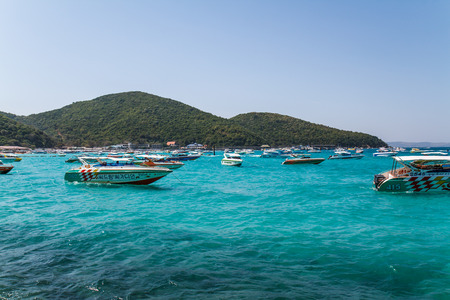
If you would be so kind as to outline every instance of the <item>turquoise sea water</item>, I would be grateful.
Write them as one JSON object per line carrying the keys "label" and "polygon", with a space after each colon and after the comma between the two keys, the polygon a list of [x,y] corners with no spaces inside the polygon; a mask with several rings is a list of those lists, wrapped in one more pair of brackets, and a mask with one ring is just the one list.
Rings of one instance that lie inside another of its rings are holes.
{"label": "turquoise sea water", "polygon": [[[450,197],[449,193],[427,194],[390,194],[373,191],[372,176],[391,167],[391,158],[372,158],[371,151],[361,160],[328,160],[319,165],[281,165],[282,160],[246,156],[242,167],[220,166],[221,156],[205,157],[190,162],[166,177],[148,186],[125,186],[65,183],[64,172],[75,165],[64,162],[67,157],[24,157],[9,174],[0,176],[0,299],[36,298],[41,299],[143,299],[150,298],[253,299],[257,298],[338,299],[450,299]],[[332,152],[322,152],[316,156],[328,157]]]}

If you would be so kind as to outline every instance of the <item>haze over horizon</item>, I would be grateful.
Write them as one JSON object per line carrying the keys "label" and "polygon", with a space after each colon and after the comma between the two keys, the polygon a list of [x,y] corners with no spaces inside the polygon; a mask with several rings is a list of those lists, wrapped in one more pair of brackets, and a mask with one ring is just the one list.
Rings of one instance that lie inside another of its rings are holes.
{"label": "haze over horizon", "polygon": [[450,133],[444,130],[450,108],[450,1],[378,1],[374,2],[348,1],[213,1],[167,1],[159,0],[126,2],[113,0],[86,1],[26,0],[0,1],[0,67],[0,110],[22,116],[57,109],[78,101],[90,100],[107,94],[131,91],[140,91],[176,100],[221,117],[229,118],[242,113],[255,112],[273,112],[340,129],[369,133],[386,141],[433,142],[450,142]]}

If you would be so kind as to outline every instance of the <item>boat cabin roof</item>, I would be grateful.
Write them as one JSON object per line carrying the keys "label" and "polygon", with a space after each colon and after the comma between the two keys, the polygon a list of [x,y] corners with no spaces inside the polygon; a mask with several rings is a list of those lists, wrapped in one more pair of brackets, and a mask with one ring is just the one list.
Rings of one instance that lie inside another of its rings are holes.
{"label": "boat cabin roof", "polygon": [[425,156],[419,155],[421,156],[400,156],[392,157],[396,160],[400,162],[421,161],[428,161],[426,162],[433,161],[445,161],[450,162],[450,157],[440,156],[434,155],[436,156]]}
{"label": "boat cabin roof", "polygon": [[335,154],[339,155],[348,156],[346,155],[351,155],[351,152],[345,151],[346,150],[343,150],[339,151],[335,151]]}
{"label": "boat cabin roof", "polygon": [[401,156],[399,157],[394,157],[394,160],[405,166],[416,170],[427,171],[443,171],[448,172],[450,169],[450,157],[436,156]]}
{"label": "boat cabin roof", "polygon": [[239,154],[235,153],[224,153],[224,157],[229,158],[241,159],[241,156]]}

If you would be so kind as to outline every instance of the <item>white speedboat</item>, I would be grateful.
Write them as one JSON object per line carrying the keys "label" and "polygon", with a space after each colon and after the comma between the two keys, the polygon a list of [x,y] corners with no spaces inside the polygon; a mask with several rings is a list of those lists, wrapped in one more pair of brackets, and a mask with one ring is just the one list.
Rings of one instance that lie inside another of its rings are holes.
{"label": "white speedboat", "polygon": [[430,156],[446,156],[450,154],[448,152],[440,151],[428,151],[420,153],[423,155]]}
{"label": "white speedboat", "polygon": [[243,161],[240,155],[235,153],[224,153],[224,157],[221,161],[222,166],[223,165],[230,166],[241,166],[243,162]]}
{"label": "white speedboat", "polygon": [[398,152],[382,147],[377,150],[377,152],[373,153],[373,157],[389,157],[397,155]]}
{"label": "white speedboat", "polygon": [[293,152],[289,150],[277,149],[267,149],[263,151],[263,153],[259,156],[262,158],[285,158],[291,155],[292,153]]}
{"label": "white speedboat", "polygon": [[145,185],[152,183],[173,172],[167,168],[160,167],[140,166],[134,165],[131,159],[123,158],[114,158],[110,157],[106,158],[98,159],[96,163],[91,164],[81,159],[79,160],[84,164],[80,167],[74,168],[66,172],[65,179],[69,182],[100,183],[122,184]]}
{"label": "white speedboat", "polygon": [[144,161],[140,160],[135,160],[134,163],[135,165],[139,165],[153,167],[164,167],[172,170],[177,169],[185,165],[185,164],[179,161],[171,160],[167,160],[164,158],[157,159],[153,158],[148,158]]}
{"label": "white speedboat", "polygon": [[364,157],[364,155],[362,154],[352,154],[351,152],[345,151],[336,151],[334,155],[328,157],[328,159],[360,159]]}
{"label": "white speedboat", "polygon": [[376,190],[380,191],[395,192],[403,192],[407,191],[416,192],[439,191],[450,191],[450,157],[442,156],[396,156],[391,170],[374,176],[374,183]]}
{"label": "white speedboat", "polygon": [[199,158],[200,156],[201,158],[201,154],[197,153],[192,153],[185,151],[173,151],[169,157],[166,159],[168,160],[185,161],[190,160],[194,160]]}

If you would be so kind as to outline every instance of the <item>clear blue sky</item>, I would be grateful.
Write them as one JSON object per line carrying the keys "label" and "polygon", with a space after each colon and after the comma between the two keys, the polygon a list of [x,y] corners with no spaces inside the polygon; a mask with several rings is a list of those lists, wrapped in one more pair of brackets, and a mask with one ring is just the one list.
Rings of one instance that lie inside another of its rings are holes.
{"label": "clear blue sky", "polygon": [[309,0],[145,0],[140,1],[90,0],[40,0],[0,0],[0,110],[21,115],[27,115],[59,108],[77,101],[88,100],[107,94],[129,91],[141,91],[177,100],[210,113],[227,118],[246,112],[274,112],[341,129],[370,133],[388,141],[411,141],[450,142],[449,118],[450,106],[450,0],[363,1]]}

